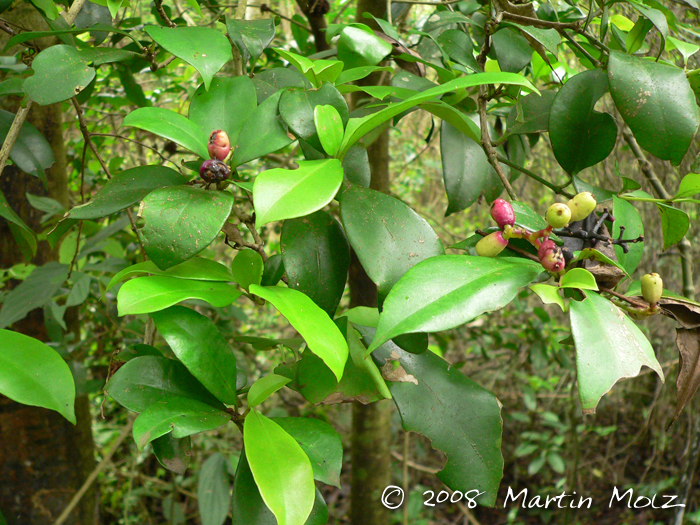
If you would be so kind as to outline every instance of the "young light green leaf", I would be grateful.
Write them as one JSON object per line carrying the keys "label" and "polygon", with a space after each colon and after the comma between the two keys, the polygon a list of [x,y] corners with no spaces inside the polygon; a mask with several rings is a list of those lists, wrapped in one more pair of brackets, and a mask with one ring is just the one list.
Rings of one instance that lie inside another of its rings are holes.
{"label": "young light green leaf", "polygon": [[155,312],[169,307],[187,299],[197,299],[205,301],[216,307],[228,306],[242,294],[238,289],[230,285],[219,282],[198,281],[167,276],[149,276],[129,280],[119,290],[117,298],[119,316],[141,314]]}
{"label": "young light green leaf", "polygon": [[265,503],[275,516],[279,525],[304,525],[313,508],[315,497],[315,487],[313,479],[313,472],[309,459],[297,442],[278,425],[252,408],[245,419],[244,426],[244,442],[247,459],[256,484]]}
{"label": "young light green leaf", "polygon": [[562,288],[573,288],[589,290],[598,290],[598,286],[592,273],[585,269],[581,268],[573,268],[565,273],[560,280],[559,287]]}
{"label": "young light green leaf", "polygon": [[544,304],[557,304],[561,308],[562,312],[566,311],[562,297],[560,296],[558,288],[555,286],[544,284],[531,284],[529,287],[540,299]]}
{"label": "young light green leaf", "polygon": [[163,275],[185,279],[209,281],[231,282],[235,280],[229,269],[224,265],[212,260],[199,257],[195,257],[178,265],[171,267],[164,271],[159,269],[152,261],[144,261],[125,268],[114,275],[106,287],[106,291],[110,289],[116,284],[136,275],[147,273],[155,275]]}
{"label": "young light green leaf", "polygon": [[270,222],[304,216],[314,212],[322,208],[330,202],[336,194],[343,180],[343,172],[341,163],[337,158],[312,161],[300,161],[298,170],[289,170],[278,168],[264,171],[256,178],[253,189],[253,196],[256,215],[256,227],[258,228]]}
{"label": "young light green leaf", "polygon": [[314,122],[322,145],[327,154],[331,156],[336,155],[342,141],[343,131],[343,124],[339,113],[332,105],[324,105],[314,107]]}
{"label": "young light green leaf", "polygon": [[339,382],[342,377],[343,370],[349,354],[347,342],[338,328],[328,315],[308,297],[299,291],[281,287],[264,287],[253,284],[250,287],[250,292],[272,303],[299,333],[303,337],[311,351],[323,360],[334,374]]}
{"label": "young light green leaf", "polygon": [[680,183],[677,194],[675,196],[673,200],[683,198],[692,197],[699,193],[700,193],[700,174],[696,173],[687,173],[683,178]]}
{"label": "young light green leaf", "polygon": [[271,395],[279,390],[291,381],[289,378],[274,374],[269,374],[258,379],[249,389],[247,399],[249,407],[252,408],[259,405]]}
{"label": "young light green leaf", "polygon": [[34,338],[8,330],[0,330],[0,393],[19,403],[46,408],[57,411],[72,423],[77,423],[74,411],[75,397],[75,387],[72,374],[68,366],[55,350]]}
{"label": "young light green leaf", "polygon": [[672,206],[660,203],[657,203],[657,207],[661,215],[661,221],[663,237],[663,249],[666,250],[671,246],[681,241],[687,232],[689,228],[690,223],[688,215],[683,211]]}

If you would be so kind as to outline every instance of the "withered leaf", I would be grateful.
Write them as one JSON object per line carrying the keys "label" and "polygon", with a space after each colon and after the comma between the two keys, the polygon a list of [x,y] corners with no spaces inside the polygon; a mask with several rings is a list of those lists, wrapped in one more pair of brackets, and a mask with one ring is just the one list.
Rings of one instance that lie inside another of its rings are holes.
{"label": "withered leaf", "polygon": [[700,385],[700,368],[699,364],[700,354],[700,329],[696,328],[691,329],[677,328],[677,332],[676,343],[678,347],[680,358],[680,365],[679,372],[676,384],[677,394],[677,408],[669,424],[669,426],[675,421],[697,390]]}

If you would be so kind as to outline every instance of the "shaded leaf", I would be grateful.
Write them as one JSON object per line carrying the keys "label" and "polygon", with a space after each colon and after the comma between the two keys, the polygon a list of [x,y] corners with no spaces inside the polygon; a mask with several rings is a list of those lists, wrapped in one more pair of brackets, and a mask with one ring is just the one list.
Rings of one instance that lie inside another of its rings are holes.
{"label": "shaded leaf", "polygon": [[96,73],[94,68],[87,65],[89,61],[81,51],[70,45],[54,45],[43,50],[33,59],[32,66],[34,75],[26,79],[23,85],[24,93],[37,103],[41,105],[48,105],[69,99],[82,91],[93,79]]}
{"label": "shaded leaf", "polygon": [[696,328],[692,329],[677,328],[676,343],[679,352],[680,366],[676,383],[677,399],[677,406],[668,426],[674,422],[688,403],[692,398],[700,385],[700,369],[699,365],[700,355],[700,329]]}
{"label": "shaded leaf", "polygon": [[231,481],[228,472],[226,458],[218,453],[214,453],[203,463],[199,472],[197,494],[198,507],[203,525],[222,525],[226,519],[231,505],[230,493],[231,487]]}
{"label": "shaded leaf", "polygon": [[[10,153],[10,158],[17,166],[22,171],[37,177],[46,182],[46,177],[44,171],[53,165],[55,161],[54,155],[51,146],[37,128],[30,123],[25,121],[22,126]],[[0,140],[4,141],[16,115],[0,109]]]}

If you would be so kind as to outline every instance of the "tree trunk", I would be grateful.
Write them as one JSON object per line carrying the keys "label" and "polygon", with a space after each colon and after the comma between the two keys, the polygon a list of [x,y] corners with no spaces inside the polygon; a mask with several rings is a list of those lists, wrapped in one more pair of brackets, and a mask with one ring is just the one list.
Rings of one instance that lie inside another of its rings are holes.
{"label": "tree trunk", "polygon": [[[389,521],[388,509],[381,504],[381,497],[384,490],[391,482],[391,426],[392,402],[384,400],[370,405],[354,404],[351,446],[352,469],[351,492],[351,525],[386,525]],[[390,188],[389,169],[389,142],[387,129],[367,148],[371,172],[371,188],[388,194]],[[353,252],[349,275],[351,306],[377,306],[376,286],[369,278]],[[373,0],[358,0],[355,21],[377,27],[374,20],[363,18],[362,13],[368,12],[379,18],[386,18],[386,2]],[[380,82],[381,76],[374,73],[363,82],[367,85],[375,85]],[[357,92],[353,98],[353,105],[357,105],[360,96],[367,96]]]}
{"label": "tree trunk", "polygon": [[[9,525],[44,525],[53,523],[83,483],[95,465],[89,405],[86,395],[77,397],[75,409],[78,424],[74,426],[57,413],[46,409],[18,404],[0,394],[0,509]],[[51,197],[68,207],[68,194],[65,149],[60,105],[42,107],[34,104],[28,119],[43,135],[51,145],[56,161],[47,172],[47,188],[35,177],[23,173],[14,166],[7,166],[0,177],[0,189],[15,212],[36,232],[41,230],[40,219],[43,213],[30,207],[25,193]],[[98,523],[98,491],[93,487],[83,498],[66,525],[92,525]],[[6,268],[24,261],[5,220],[0,219],[0,267]],[[37,309],[10,328],[43,341],[48,339],[42,309]],[[39,30],[45,24],[29,4],[21,4],[3,17],[22,20],[23,26]],[[57,258],[45,240],[38,243],[37,255],[32,262],[38,266]],[[8,287],[17,286],[17,282],[8,281]],[[16,101],[14,107],[3,108],[16,112]]]}

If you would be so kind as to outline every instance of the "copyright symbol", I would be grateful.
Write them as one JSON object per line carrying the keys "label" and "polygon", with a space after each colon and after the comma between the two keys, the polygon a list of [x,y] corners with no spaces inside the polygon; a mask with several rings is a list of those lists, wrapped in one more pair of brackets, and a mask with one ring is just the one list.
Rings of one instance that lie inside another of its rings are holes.
{"label": "copyright symbol", "polygon": [[[397,486],[390,485],[385,488],[382,495],[381,500],[382,504],[387,508],[391,510],[397,509],[403,504],[404,498],[404,493],[403,489]],[[389,501],[390,496],[391,497],[393,496],[396,495],[400,497],[400,501],[395,504]]]}

